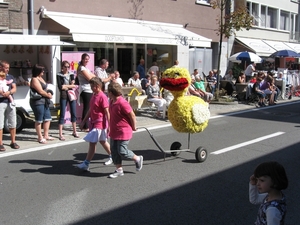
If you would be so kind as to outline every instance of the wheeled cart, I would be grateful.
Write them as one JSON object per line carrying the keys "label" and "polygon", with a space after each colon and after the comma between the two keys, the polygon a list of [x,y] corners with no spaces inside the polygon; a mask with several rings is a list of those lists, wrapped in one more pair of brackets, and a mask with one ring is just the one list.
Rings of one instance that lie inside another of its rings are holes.
{"label": "wheeled cart", "polygon": [[[181,145],[182,146],[180,142],[173,142],[171,145],[170,150],[164,150],[160,144],[158,142],[150,131],[145,127],[140,127],[137,129],[145,129],[149,134],[151,138],[156,145],[159,149],[164,155],[164,159],[165,161],[166,153],[170,153],[173,156],[177,156],[182,152],[191,152],[190,147],[190,133],[188,133],[188,148],[186,149],[181,149]],[[203,162],[206,160],[207,156],[207,151],[203,146],[202,148],[201,146],[197,148],[195,152],[195,157],[198,163],[199,162]]]}

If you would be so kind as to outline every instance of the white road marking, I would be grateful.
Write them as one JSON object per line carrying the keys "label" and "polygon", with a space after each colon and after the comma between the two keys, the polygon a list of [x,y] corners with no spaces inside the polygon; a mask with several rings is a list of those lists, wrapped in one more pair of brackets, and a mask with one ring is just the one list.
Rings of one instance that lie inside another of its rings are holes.
{"label": "white road marking", "polygon": [[275,133],[261,137],[254,139],[250,141],[245,142],[235,145],[225,148],[209,153],[215,155],[216,155],[231,151],[235,149],[239,148],[255,143],[271,138],[284,134],[286,132],[277,132]]}

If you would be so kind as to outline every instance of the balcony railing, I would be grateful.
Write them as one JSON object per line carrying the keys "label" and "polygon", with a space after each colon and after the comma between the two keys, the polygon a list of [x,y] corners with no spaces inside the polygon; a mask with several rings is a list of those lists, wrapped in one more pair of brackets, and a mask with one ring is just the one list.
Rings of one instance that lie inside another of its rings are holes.
{"label": "balcony railing", "polygon": [[296,41],[300,43],[300,32],[291,32],[290,35],[290,40]]}

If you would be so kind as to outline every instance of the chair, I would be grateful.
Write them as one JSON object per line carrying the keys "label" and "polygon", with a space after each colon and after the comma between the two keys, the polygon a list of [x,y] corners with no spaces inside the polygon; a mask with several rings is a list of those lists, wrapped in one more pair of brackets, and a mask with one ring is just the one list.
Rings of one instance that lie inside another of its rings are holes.
{"label": "chair", "polygon": [[288,88],[290,87],[286,86],[286,81],[284,80],[275,80],[275,85],[280,89],[281,93],[281,95],[277,97],[280,97],[280,99],[286,99],[286,92],[289,92]]}
{"label": "chair", "polygon": [[245,84],[241,83],[237,83],[236,86],[236,91],[238,100],[245,100],[247,91],[248,84],[246,82]]}
{"label": "chair", "polygon": [[154,117],[158,109],[156,105],[152,102],[147,100],[147,113],[148,113],[152,116]]}
{"label": "chair", "polygon": [[247,102],[248,104],[253,103],[256,105],[257,103],[258,105],[259,100],[259,96],[253,91],[253,87],[250,88],[248,85],[248,87],[247,94],[248,92]]}
{"label": "chair", "polygon": [[130,104],[133,110],[135,110],[140,109],[144,101],[147,97],[146,95],[142,95],[142,92],[138,92],[140,91],[136,88],[132,88],[130,92],[130,93],[127,94],[127,100]]}
{"label": "chair", "polygon": [[225,80],[221,80],[220,83],[220,89],[226,89],[227,82],[228,83],[230,82],[226,80]]}

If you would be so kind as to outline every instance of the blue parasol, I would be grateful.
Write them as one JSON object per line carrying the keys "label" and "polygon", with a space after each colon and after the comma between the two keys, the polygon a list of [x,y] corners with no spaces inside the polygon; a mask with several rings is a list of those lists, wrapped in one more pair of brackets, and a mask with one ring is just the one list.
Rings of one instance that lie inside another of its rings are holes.
{"label": "blue parasol", "polygon": [[277,51],[272,54],[269,56],[270,58],[281,57],[300,57],[300,56],[297,52],[290,50],[279,50],[281,51]]}
{"label": "blue parasol", "polygon": [[257,55],[255,53],[251,52],[243,51],[245,52],[240,52],[236,53],[228,58],[229,61],[234,62],[240,63],[240,62],[244,61],[257,63],[261,63],[262,59],[263,58],[261,58]]}

